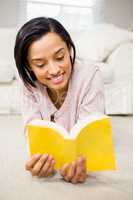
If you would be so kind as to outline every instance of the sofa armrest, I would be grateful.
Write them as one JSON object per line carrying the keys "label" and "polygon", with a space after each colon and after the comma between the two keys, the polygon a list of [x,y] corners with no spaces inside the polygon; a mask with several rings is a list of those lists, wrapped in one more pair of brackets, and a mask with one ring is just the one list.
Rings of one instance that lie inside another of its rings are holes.
{"label": "sofa armrest", "polygon": [[8,83],[12,81],[15,77],[15,72],[13,68],[12,64],[11,64],[7,62],[8,63],[1,61],[0,62],[0,83]]}

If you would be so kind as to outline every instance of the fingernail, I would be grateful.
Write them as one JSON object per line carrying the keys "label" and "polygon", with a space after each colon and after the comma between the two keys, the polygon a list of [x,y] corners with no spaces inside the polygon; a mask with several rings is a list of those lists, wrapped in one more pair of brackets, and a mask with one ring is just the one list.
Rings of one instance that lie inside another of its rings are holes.
{"label": "fingernail", "polygon": [[55,160],[52,160],[52,164],[55,164]]}
{"label": "fingernail", "polygon": [[64,165],[65,169],[68,165],[66,162]]}
{"label": "fingernail", "polygon": [[36,154],[32,157],[39,158],[41,154]]}
{"label": "fingernail", "polygon": [[78,162],[82,161],[82,158],[80,156],[78,159]]}
{"label": "fingernail", "polygon": [[44,154],[43,157],[46,158],[50,155],[47,154]]}
{"label": "fingernail", "polygon": [[85,159],[85,157],[83,156],[79,158],[81,159],[79,160],[84,161]]}
{"label": "fingernail", "polygon": [[49,159],[50,162],[53,158],[50,154]]}
{"label": "fingernail", "polygon": [[86,157],[84,155],[82,159],[85,161],[86,159]]}
{"label": "fingernail", "polygon": [[76,164],[75,160],[74,162],[73,160],[71,164],[74,166]]}

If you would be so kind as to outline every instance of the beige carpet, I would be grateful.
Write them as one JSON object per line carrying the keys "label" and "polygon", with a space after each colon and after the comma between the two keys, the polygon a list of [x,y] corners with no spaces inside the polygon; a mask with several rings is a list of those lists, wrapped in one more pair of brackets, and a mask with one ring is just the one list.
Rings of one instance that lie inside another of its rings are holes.
{"label": "beige carpet", "polygon": [[62,180],[58,173],[52,178],[43,179],[33,178],[31,176],[24,168],[26,157],[26,148],[25,141],[24,137],[22,133],[22,129],[21,116],[8,116],[0,116],[0,200],[55,200],[66,200],[70,199],[75,200],[120,200],[133,200],[133,155],[132,157],[133,149],[133,117],[112,117],[113,131],[113,140],[115,147],[116,156],[117,164],[117,171],[113,172],[107,172],[93,173],[88,176],[87,181],[83,184],[72,185],[71,183],[67,183]]}

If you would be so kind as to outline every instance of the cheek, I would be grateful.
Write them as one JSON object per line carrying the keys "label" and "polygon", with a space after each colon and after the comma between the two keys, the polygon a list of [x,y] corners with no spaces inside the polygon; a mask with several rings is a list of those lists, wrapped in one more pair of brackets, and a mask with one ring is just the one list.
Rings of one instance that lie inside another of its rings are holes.
{"label": "cheek", "polygon": [[70,75],[72,71],[72,67],[71,62],[69,62],[68,67],[68,71],[69,75]]}
{"label": "cheek", "polygon": [[71,73],[72,67],[70,59],[68,59],[70,58],[66,59],[64,67],[65,71],[68,71],[66,72]]}
{"label": "cheek", "polygon": [[43,70],[37,69],[33,71],[36,77],[40,79],[45,77],[46,72]]}

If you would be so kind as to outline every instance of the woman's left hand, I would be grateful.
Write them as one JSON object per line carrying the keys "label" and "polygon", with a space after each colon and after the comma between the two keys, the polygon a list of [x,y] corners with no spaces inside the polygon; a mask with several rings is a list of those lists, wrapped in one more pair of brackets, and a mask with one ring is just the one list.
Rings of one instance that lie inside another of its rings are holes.
{"label": "woman's left hand", "polygon": [[64,164],[62,168],[60,169],[60,173],[62,177],[63,177],[65,181],[70,182],[75,184],[76,183],[81,183],[85,182],[86,176],[87,175],[86,168],[86,159],[82,156],[81,156],[77,159],[79,160],[73,161],[69,164]]}

